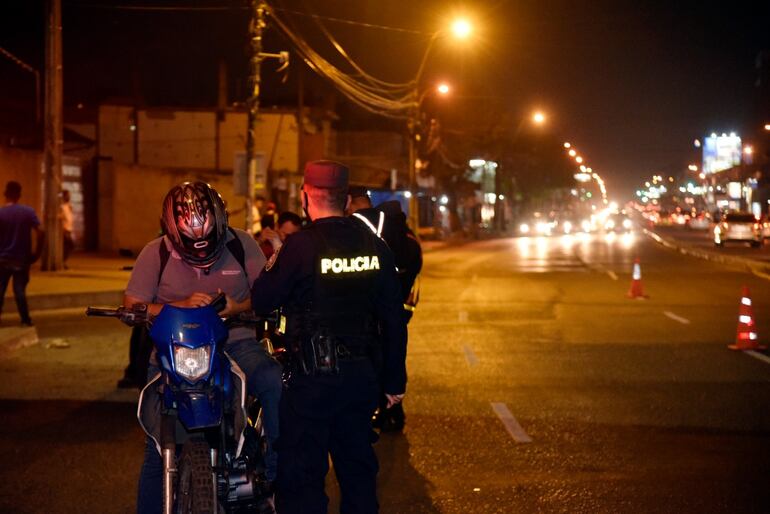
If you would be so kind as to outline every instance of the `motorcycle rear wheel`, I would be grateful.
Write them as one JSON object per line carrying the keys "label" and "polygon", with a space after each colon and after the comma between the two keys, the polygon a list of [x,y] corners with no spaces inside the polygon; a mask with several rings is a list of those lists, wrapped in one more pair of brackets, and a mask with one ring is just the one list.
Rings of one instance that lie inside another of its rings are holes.
{"label": "motorcycle rear wheel", "polygon": [[210,451],[208,443],[199,439],[191,439],[184,444],[178,462],[178,477],[176,489],[176,506],[175,513],[180,514],[217,514],[217,499],[212,474]]}

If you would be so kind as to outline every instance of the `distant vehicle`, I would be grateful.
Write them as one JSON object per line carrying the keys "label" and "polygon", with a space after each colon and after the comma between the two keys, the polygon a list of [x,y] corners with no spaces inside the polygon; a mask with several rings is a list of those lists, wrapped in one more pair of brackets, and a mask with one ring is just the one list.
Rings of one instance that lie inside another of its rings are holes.
{"label": "distant vehicle", "polygon": [[706,212],[696,213],[692,214],[686,224],[686,228],[693,230],[707,230],[710,228],[712,221],[711,215]]}
{"label": "distant vehicle", "polygon": [[604,231],[617,233],[628,232],[632,230],[632,221],[624,215],[619,213],[615,213],[608,216],[604,222],[603,227]]}
{"label": "distant vehicle", "polygon": [[740,212],[729,212],[723,216],[721,221],[714,227],[714,244],[719,247],[723,246],[726,242],[746,242],[750,243],[752,247],[759,247],[763,241],[762,226],[752,213]]}
{"label": "distant vehicle", "polygon": [[529,220],[522,222],[519,226],[519,234],[523,236],[550,236],[553,232],[556,223],[539,212],[535,212]]}

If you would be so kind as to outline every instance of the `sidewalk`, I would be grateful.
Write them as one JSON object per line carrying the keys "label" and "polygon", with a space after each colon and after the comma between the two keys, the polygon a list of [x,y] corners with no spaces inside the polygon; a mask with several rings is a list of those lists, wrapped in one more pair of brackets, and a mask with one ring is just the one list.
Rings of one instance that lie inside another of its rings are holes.
{"label": "sidewalk", "polygon": [[[90,305],[118,305],[121,301],[131,271],[124,271],[123,267],[133,265],[134,259],[91,254],[74,254],[68,262],[69,269],[55,272],[46,272],[40,271],[39,263],[33,266],[27,292],[28,302],[33,315],[35,311],[67,308],[84,307]],[[12,298],[12,288],[10,284],[5,295],[4,318],[7,322],[16,316],[15,304]]]}

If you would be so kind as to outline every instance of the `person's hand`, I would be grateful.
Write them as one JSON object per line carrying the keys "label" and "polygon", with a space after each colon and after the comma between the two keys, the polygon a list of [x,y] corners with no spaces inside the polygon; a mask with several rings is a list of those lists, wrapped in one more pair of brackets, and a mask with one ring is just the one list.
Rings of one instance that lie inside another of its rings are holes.
{"label": "person's hand", "polygon": [[[236,315],[243,310],[239,308],[239,304],[231,297],[225,294],[226,304],[224,309],[218,313],[220,317],[225,318]],[[218,293],[223,293],[222,289],[218,289]]]}
{"label": "person's hand", "polygon": [[277,233],[272,229],[268,227],[264,227],[261,231],[258,238],[258,242],[264,242],[272,240],[274,238],[278,237]]}
{"label": "person's hand", "polygon": [[400,394],[394,395],[388,394],[386,393],[385,395],[387,399],[387,408],[389,409],[391,408],[402,401],[405,395],[406,394]]}
{"label": "person's hand", "polygon": [[207,305],[211,302],[213,298],[209,295],[205,293],[196,292],[186,299],[172,304],[178,307],[189,308],[201,307]]}

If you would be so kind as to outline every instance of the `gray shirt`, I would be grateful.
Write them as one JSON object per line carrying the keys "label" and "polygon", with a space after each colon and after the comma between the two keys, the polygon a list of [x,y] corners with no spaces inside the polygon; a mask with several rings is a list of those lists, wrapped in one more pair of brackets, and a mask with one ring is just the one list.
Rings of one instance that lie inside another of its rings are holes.
{"label": "gray shirt", "polygon": [[[215,263],[206,270],[194,267],[182,260],[165,236],[155,239],[146,245],[136,260],[125,294],[136,298],[145,303],[158,303],[165,304],[186,299],[194,293],[199,292],[215,296],[219,289],[240,303],[249,297],[251,286],[264,267],[266,258],[255,240],[245,231],[234,229],[242,243],[244,250],[246,272],[226,247]],[[232,341],[254,338],[254,329],[237,327],[230,330],[228,341]],[[160,265],[160,244],[165,244],[171,253],[159,283],[158,278]],[[228,242],[235,237],[228,231]]]}

